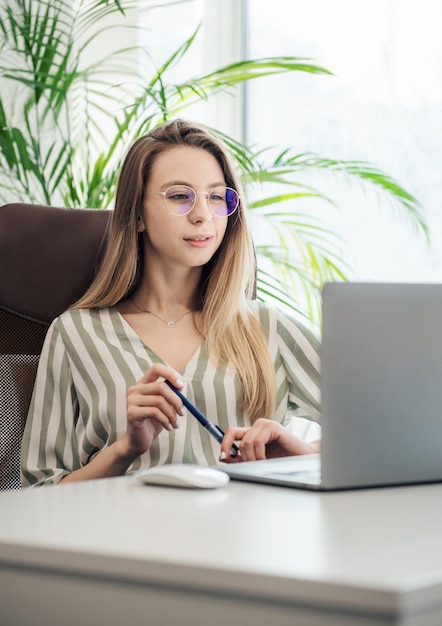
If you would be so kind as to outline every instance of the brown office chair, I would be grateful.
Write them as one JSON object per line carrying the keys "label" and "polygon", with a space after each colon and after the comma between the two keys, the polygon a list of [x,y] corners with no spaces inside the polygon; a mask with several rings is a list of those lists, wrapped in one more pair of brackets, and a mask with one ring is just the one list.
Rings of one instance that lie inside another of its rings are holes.
{"label": "brown office chair", "polygon": [[110,215],[109,211],[58,208],[27,204],[9,204],[0,207],[0,490],[20,489],[20,445],[42,345],[49,325],[54,318],[69,307],[86,289],[92,280],[101,252]]}

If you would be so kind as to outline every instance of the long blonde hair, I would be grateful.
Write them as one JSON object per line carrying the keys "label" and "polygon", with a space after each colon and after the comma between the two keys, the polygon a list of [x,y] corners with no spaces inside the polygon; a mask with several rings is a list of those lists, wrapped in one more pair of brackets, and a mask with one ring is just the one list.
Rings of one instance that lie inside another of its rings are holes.
{"label": "long blonde hair", "polygon": [[144,202],[146,188],[155,158],[163,152],[177,146],[190,146],[204,149],[214,156],[222,169],[226,185],[238,191],[241,199],[237,212],[229,217],[224,239],[213,258],[202,268],[199,297],[202,321],[202,330],[210,356],[235,368],[242,383],[242,407],[252,422],[259,417],[271,417],[275,409],[275,373],[263,332],[259,323],[250,311],[247,301],[252,298],[255,281],[256,264],[253,246],[247,220],[247,211],[244,196],[233,160],[223,142],[205,127],[178,119],[164,123],[136,141],[129,151],[121,167],[106,249],[98,272],[90,288],[74,306],[78,308],[99,308],[113,306],[132,293],[140,282],[145,252],[138,231],[138,224]]}

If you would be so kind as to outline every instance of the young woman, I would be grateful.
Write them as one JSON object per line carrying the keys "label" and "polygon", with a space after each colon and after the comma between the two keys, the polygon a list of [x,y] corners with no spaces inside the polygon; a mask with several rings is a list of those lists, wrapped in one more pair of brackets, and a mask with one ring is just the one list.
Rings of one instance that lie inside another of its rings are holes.
{"label": "young woman", "polygon": [[[270,305],[251,300],[255,276],[255,260],[240,181],[226,147],[216,136],[196,124],[174,119],[134,142],[121,169],[106,254],[92,286],[74,307],[55,320],[48,331],[40,362],[22,446],[23,486],[112,476],[163,463],[181,462],[215,466],[218,462],[244,461],[278,455],[317,452],[320,442],[306,443],[289,433],[290,421],[300,416],[315,420],[319,419],[319,360],[317,339],[296,321]],[[181,399],[164,383],[165,378],[178,388],[211,420],[226,432],[221,447],[183,407]],[[229,454],[233,440],[239,441],[240,455],[234,459]]]}

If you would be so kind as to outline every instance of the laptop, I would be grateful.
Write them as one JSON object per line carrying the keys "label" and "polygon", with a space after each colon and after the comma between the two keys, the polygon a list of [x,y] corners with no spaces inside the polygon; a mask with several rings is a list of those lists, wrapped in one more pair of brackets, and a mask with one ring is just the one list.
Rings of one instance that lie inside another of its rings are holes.
{"label": "laptop", "polygon": [[222,468],[233,479],[325,491],[437,482],[442,481],[442,284],[352,283],[326,283],[323,290],[322,371],[321,379],[322,393],[321,404],[322,442],[320,455],[289,457],[233,464]]}

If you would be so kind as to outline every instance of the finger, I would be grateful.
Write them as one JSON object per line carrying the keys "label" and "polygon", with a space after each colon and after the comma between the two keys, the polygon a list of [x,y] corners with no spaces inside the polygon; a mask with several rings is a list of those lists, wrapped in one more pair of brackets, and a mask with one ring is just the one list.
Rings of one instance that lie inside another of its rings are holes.
{"label": "finger", "polygon": [[269,420],[259,418],[247,432],[239,445],[243,459],[247,461],[262,460],[266,458],[266,445],[274,439],[274,431],[273,427],[274,423]]}
{"label": "finger", "polygon": [[231,453],[232,447],[235,441],[240,441],[244,436],[248,428],[229,428],[224,435],[221,445],[221,450],[219,460],[225,462],[237,462],[241,461],[240,453],[236,456],[232,456]]}
{"label": "finger", "polygon": [[169,429],[178,427],[177,414],[181,414],[182,406],[182,401],[161,382],[146,384],[139,384],[129,389],[127,402],[128,420],[143,420],[148,418],[157,420],[163,427]]}
{"label": "finger", "polygon": [[169,380],[172,384],[179,388],[183,387],[183,382],[180,377],[179,373],[172,368],[169,367],[160,363],[154,363],[138,382],[145,383],[154,382],[162,378]]}
{"label": "finger", "polygon": [[143,393],[150,394],[156,393],[166,398],[170,404],[179,415],[183,415],[183,403],[175,393],[166,385],[162,384],[162,380],[166,379],[179,389],[183,386],[183,382],[178,372],[169,367],[159,363],[155,363],[144,375],[140,380],[138,384],[145,385],[152,385],[150,384],[161,382],[160,386],[144,388]]}
{"label": "finger", "polygon": [[240,446],[241,455],[244,461],[249,461],[262,460],[266,458],[266,449],[265,444],[258,440],[255,440],[251,442],[243,442]]}
{"label": "finger", "polygon": [[155,429],[158,433],[163,429],[172,431],[173,429],[178,428],[177,417],[168,416],[158,407],[135,407],[128,412],[128,426],[131,430],[141,428],[149,422]]}
{"label": "finger", "polygon": [[[183,402],[177,393],[167,385],[165,383],[165,377],[161,375],[158,379],[152,369],[134,386],[139,388],[141,392],[147,395],[158,395],[166,398],[172,406],[174,406],[177,411],[182,414]],[[177,389],[185,383],[179,378],[177,379],[169,374],[167,380],[169,383],[172,378],[174,387],[176,382]],[[155,380],[149,382],[144,382],[147,375]],[[168,370],[169,372],[174,370]]]}
{"label": "finger", "polygon": [[239,445],[239,447],[243,461],[251,461],[266,459],[266,437],[261,433],[254,432],[253,434],[249,431],[246,437],[245,436]]}

